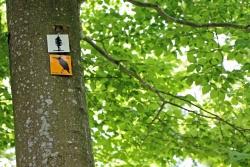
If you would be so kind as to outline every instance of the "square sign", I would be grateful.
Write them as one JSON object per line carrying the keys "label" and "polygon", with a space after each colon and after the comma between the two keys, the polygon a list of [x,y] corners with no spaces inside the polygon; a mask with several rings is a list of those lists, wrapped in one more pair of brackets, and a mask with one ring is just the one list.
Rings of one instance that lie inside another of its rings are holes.
{"label": "square sign", "polygon": [[72,74],[72,69],[71,56],[67,55],[60,55],[54,54],[50,54],[50,71],[52,75],[58,75],[71,76]]}
{"label": "square sign", "polygon": [[48,52],[51,53],[65,53],[70,52],[69,41],[69,39],[68,34],[50,34],[52,35],[47,35]]}

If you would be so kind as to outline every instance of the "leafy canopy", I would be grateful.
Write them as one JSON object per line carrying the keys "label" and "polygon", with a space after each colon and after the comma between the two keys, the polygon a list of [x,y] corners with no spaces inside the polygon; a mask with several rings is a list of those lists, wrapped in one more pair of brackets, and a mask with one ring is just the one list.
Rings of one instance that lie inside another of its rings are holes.
{"label": "leafy canopy", "polygon": [[164,167],[175,163],[174,157],[184,158],[191,157],[212,166],[218,166],[219,164],[239,166],[248,166],[250,161],[249,128],[249,74],[249,21],[250,13],[249,2],[245,1],[191,1],[187,0],[177,1],[152,0],[146,1],[129,0],[126,2],[115,0],[87,1],[82,7],[82,24],[85,37],[82,45],[88,101],[92,122],[92,128],[96,161],[105,165],[115,163],[126,166],[148,166],[153,163]]}
{"label": "leafy canopy", "polygon": [[[96,166],[149,166],[153,164],[160,166],[170,166],[176,163],[176,157],[182,159],[189,157],[210,166],[224,166],[228,165],[245,167],[250,165],[250,147],[249,140],[250,118],[249,114],[250,92],[250,54],[249,38],[250,2],[246,1],[224,0],[211,1],[205,0],[180,0],[176,1],[154,0],[143,1],[127,0],[126,2],[117,0],[98,0],[84,2],[81,9],[81,17],[83,33],[82,50],[82,64],[85,69],[84,79],[87,93],[94,148]],[[0,150],[13,143],[11,107],[9,103],[0,103],[0,130],[5,134]],[[2,23],[1,28],[0,67],[1,81],[8,76],[7,67],[6,23]],[[1,99],[8,99],[9,95],[5,88],[0,90]],[[4,126],[8,126],[8,131],[1,130]]]}

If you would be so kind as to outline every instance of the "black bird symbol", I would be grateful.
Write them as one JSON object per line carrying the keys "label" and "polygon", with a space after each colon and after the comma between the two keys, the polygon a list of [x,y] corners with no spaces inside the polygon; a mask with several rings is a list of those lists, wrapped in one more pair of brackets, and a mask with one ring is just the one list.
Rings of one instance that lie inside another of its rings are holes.
{"label": "black bird symbol", "polygon": [[63,69],[62,72],[61,72],[62,74],[63,70],[65,70],[69,73],[70,73],[69,66],[67,62],[61,57],[53,57],[58,60],[59,64],[61,65]]}

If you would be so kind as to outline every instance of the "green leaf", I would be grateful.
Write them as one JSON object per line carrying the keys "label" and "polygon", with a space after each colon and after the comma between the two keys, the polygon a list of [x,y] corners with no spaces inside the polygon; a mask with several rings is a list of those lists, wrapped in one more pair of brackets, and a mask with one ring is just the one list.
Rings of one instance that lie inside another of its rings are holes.
{"label": "green leaf", "polygon": [[217,90],[213,89],[212,91],[211,89],[210,96],[212,98],[218,98],[219,96],[219,94]]}
{"label": "green leaf", "polygon": [[212,88],[208,85],[206,85],[202,87],[202,93],[204,94],[208,93],[211,89]]}
{"label": "green leaf", "polygon": [[197,101],[195,97],[194,98],[191,94],[187,94],[189,95],[184,96],[186,100],[191,101]]}
{"label": "green leaf", "polygon": [[187,60],[191,63],[195,63],[196,61],[196,56],[195,58],[194,54],[192,54],[188,53],[187,56]]}
{"label": "green leaf", "polygon": [[187,67],[187,72],[191,72],[195,70],[196,69],[196,65],[194,64],[192,64]]}

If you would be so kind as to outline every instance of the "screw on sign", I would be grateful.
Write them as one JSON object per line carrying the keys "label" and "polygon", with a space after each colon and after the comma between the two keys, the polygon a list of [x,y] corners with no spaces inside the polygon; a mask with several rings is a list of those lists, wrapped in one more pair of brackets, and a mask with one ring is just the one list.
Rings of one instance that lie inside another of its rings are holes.
{"label": "screw on sign", "polygon": [[72,69],[71,56],[67,55],[60,55],[54,54],[50,54],[50,70],[52,75],[65,75],[67,76],[72,75]]}

